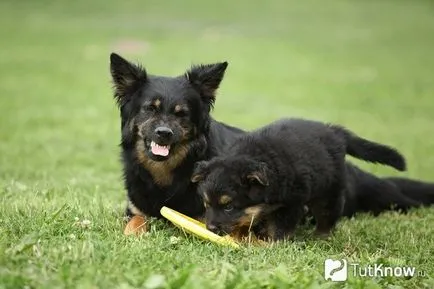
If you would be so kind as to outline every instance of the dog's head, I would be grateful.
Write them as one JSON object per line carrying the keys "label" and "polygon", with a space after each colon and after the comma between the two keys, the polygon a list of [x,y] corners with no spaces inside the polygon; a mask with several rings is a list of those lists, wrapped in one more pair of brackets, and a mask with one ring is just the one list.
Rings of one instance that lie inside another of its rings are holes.
{"label": "dog's head", "polygon": [[191,143],[205,133],[209,126],[210,118],[209,113],[215,101],[215,93],[223,77],[228,62],[206,65],[194,66],[183,75],[176,77],[166,77],[149,75],[143,67],[133,64],[114,53],[110,56],[110,65],[114,88],[114,95],[121,111],[122,125],[122,144],[124,148],[135,148],[140,161],[151,166],[158,166],[162,161],[175,168],[187,155]]}
{"label": "dog's head", "polygon": [[228,234],[240,228],[253,226],[263,219],[263,217],[277,209],[280,206],[267,204],[267,188],[269,184],[270,171],[265,163],[254,160],[248,157],[239,157],[215,158],[208,162],[204,161],[197,163],[192,178],[192,182],[198,182],[198,193],[202,196],[206,210],[206,220],[207,228],[212,231],[218,233]]}

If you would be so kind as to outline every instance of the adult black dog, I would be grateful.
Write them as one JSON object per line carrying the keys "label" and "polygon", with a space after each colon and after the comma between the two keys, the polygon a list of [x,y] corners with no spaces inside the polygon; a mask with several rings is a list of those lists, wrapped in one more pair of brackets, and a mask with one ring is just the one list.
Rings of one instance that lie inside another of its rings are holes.
{"label": "adult black dog", "polygon": [[349,154],[359,159],[376,162],[394,167],[399,170],[405,170],[405,161],[403,156],[393,148],[361,138],[343,127],[304,119],[282,119],[240,137],[228,147],[224,155],[205,161],[198,162],[192,178],[192,182],[198,182],[198,193],[202,196],[206,210],[205,218],[208,229],[217,233],[229,234],[251,229],[256,235],[266,239],[277,240],[291,238],[297,225],[304,215],[304,208],[308,207],[316,221],[316,235],[328,235],[342,215],[347,195],[347,189],[354,189],[348,186],[346,180],[347,172],[345,164],[345,156]]}
{"label": "adult black dog", "polygon": [[[150,216],[160,217],[159,209],[164,205],[194,217],[202,215],[204,210],[202,201],[196,193],[196,186],[189,181],[196,161],[207,160],[219,154],[222,149],[244,131],[216,121],[209,116],[215,100],[215,94],[223,77],[227,66],[226,62],[207,65],[194,66],[183,75],[175,77],[150,76],[143,67],[129,62],[116,54],[110,54],[110,66],[114,87],[114,95],[120,109],[121,117],[121,139],[123,170],[128,199],[128,205],[126,213],[130,220],[125,229],[126,234],[146,231],[146,218]],[[392,207],[404,210],[411,207],[434,203],[434,185],[422,182],[398,178],[380,178],[359,169],[347,162],[350,185],[354,187],[353,194],[347,197],[344,214],[350,216],[359,211],[368,211],[377,214]]]}
{"label": "adult black dog", "polygon": [[[198,217],[203,214],[203,203],[196,193],[195,185],[189,181],[196,161],[208,159],[218,154],[220,149],[242,131],[216,121],[209,116],[215,100],[215,94],[227,66],[226,62],[207,65],[194,66],[183,75],[176,77],[166,77],[149,75],[144,68],[128,62],[117,54],[111,54],[111,73],[114,85],[114,94],[121,112],[122,156],[125,184],[129,201],[126,213],[130,220],[125,230],[126,234],[146,231],[146,218],[150,216],[159,217],[161,206],[167,206],[190,216]],[[140,218],[130,218],[135,216]]]}

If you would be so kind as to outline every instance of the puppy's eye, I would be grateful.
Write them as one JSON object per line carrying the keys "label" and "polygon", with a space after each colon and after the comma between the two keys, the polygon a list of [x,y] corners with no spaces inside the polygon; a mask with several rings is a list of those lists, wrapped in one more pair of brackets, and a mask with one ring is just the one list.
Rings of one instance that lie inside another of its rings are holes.
{"label": "puppy's eye", "polygon": [[227,205],[224,207],[224,211],[226,212],[230,212],[234,209],[233,205]]}

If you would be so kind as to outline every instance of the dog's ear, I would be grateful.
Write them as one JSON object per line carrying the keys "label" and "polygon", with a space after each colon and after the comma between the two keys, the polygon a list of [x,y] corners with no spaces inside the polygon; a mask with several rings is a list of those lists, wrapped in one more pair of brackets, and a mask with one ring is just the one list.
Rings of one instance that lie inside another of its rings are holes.
{"label": "dog's ear", "polygon": [[192,175],[191,180],[192,183],[196,183],[201,181],[204,180],[207,173],[208,163],[207,161],[200,161],[195,164],[195,167]]}
{"label": "dog's ear", "polygon": [[263,186],[269,186],[269,176],[268,171],[269,171],[267,166],[266,163],[262,162],[256,162],[249,167],[249,171],[246,176],[246,178],[250,184],[259,184]]}
{"label": "dog's ear", "polygon": [[147,75],[145,69],[144,69],[138,65],[133,64],[129,62],[117,54],[111,52],[110,59],[110,70],[114,87],[114,96],[119,106],[122,106],[130,100],[131,96],[140,85],[146,82]]}
{"label": "dog's ear", "polygon": [[208,105],[211,110],[215,102],[215,93],[219,86],[224,76],[225,71],[228,65],[227,61],[213,64],[193,66],[185,75],[191,85],[197,89],[201,95],[203,101]]}

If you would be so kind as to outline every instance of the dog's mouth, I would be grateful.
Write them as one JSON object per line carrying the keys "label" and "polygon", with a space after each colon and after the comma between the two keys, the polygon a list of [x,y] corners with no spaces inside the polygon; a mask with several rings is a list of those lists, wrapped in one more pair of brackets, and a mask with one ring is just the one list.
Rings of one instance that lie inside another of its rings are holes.
{"label": "dog's mouth", "polygon": [[151,153],[154,155],[164,157],[168,157],[170,152],[170,145],[160,145],[153,141],[151,141],[150,146]]}
{"label": "dog's mouth", "polygon": [[167,160],[170,156],[173,145],[169,144],[164,144],[158,143],[154,141],[145,141],[145,148],[146,152],[150,159],[154,161],[163,161]]}

